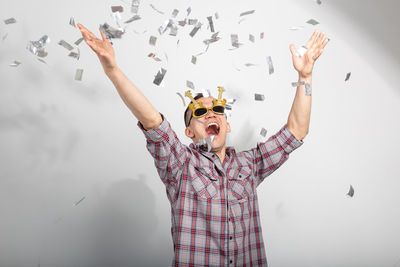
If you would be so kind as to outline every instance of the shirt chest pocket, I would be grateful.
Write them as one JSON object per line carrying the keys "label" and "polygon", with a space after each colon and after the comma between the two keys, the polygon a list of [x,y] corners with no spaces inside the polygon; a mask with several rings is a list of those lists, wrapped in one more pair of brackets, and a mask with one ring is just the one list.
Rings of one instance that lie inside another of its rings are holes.
{"label": "shirt chest pocket", "polygon": [[230,172],[229,179],[229,184],[231,191],[231,192],[235,199],[243,199],[250,198],[255,195],[253,184],[254,179],[252,179],[252,173],[251,169],[247,166],[243,166],[236,169],[234,169]]}
{"label": "shirt chest pocket", "polygon": [[217,194],[218,190],[218,180],[214,173],[212,169],[208,167],[199,167],[195,166],[194,169],[192,176],[191,182],[194,194],[196,194],[198,198],[203,199],[208,199],[215,198]]}

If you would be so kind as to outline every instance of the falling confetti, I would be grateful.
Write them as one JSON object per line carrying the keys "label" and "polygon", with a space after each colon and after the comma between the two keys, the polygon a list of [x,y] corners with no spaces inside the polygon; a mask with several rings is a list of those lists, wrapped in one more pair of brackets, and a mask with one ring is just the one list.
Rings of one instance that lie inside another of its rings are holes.
{"label": "falling confetti", "polygon": [[348,81],[350,79],[351,73],[350,71],[349,73],[347,73],[345,80],[346,81]]}
{"label": "falling confetti", "polygon": [[163,24],[159,27],[158,31],[161,36],[167,29],[170,24],[171,24],[171,20],[170,19],[166,19],[168,20],[165,20]]}
{"label": "falling confetti", "polygon": [[305,88],[306,90],[305,95],[307,96],[311,96],[311,85],[309,83],[305,83]]}
{"label": "falling confetti", "polygon": [[183,106],[186,107],[186,104],[184,98],[181,93],[177,92],[176,94],[180,97],[183,103]]}
{"label": "falling confetti", "polygon": [[231,45],[234,47],[239,48],[238,35],[239,34],[231,34]]}
{"label": "falling confetti", "polygon": [[149,43],[150,45],[155,46],[157,39],[158,38],[154,36],[150,36]]}
{"label": "falling confetti", "polygon": [[12,24],[16,23],[16,19],[14,18],[11,18],[4,20],[4,23],[7,24]]}
{"label": "falling confetti", "polygon": [[264,32],[261,32],[260,35],[260,39],[264,39]]}
{"label": "falling confetti", "polygon": [[322,4],[321,0],[316,0],[316,3],[320,5]]}
{"label": "falling confetti", "polygon": [[302,81],[300,82],[292,82],[292,87],[298,87],[306,84],[304,83],[306,82]]}
{"label": "falling confetti", "polygon": [[186,86],[191,89],[195,90],[195,88],[193,82],[187,80],[186,82]]}
{"label": "falling confetti", "polygon": [[161,70],[157,72],[157,73],[153,82],[155,84],[158,86],[160,86],[161,83],[164,78],[164,77],[166,73],[168,71],[163,68],[161,68]]}
{"label": "falling confetti", "polygon": [[140,16],[136,14],[137,15],[135,15],[123,23],[130,23],[137,20],[141,19],[141,17]]}
{"label": "falling confetti", "polygon": [[151,53],[147,56],[154,59],[155,61],[159,62],[162,60],[155,55],[157,54]]}
{"label": "falling confetti", "polygon": [[289,29],[289,30],[294,31],[300,30],[304,28],[303,26],[294,26],[290,28]]}
{"label": "falling confetti", "polygon": [[241,16],[244,16],[252,14],[256,11],[254,10],[250,10],[250,11],[243,12],[239,15]]}
{"label": "falling confetti", "polygon": [[44,50],[47,43],[48,44],[50,42],[50,38],[46,35],[44,35],[37,41],[29,41],[29,42],[26,48],[32,53],[40,57],[45,57],[47,56],[47,52]]}
{"label": "falling confetti", "polygon": [[201,27],[202,25],[201,21],[200,23],[199,21],[190,33],[190,36],[193,37],[194,37],[194,36],[198,31]]}
{"label": "falling confetti", "polygon": [[82,81],[83,69],[77,69],[75,75],[75,80],[80,81]]}
{"label": "falling confetti", "polygon": [[131,12],[135,14],[138,13],[139,6],[140,4],[140,0],[132,0],[131,8]]}
{"label": "falling confetti", "polygon": [[189,16],[192,10],[191,7],[188,7],[187,10],[187,15],[185,16]]}
{"label": "falling confetti", "polygon": [[260,134],[261,136],[266,137],[267,133],[267,130],[264,128],[262,128]]}
{"label": "falling confetti", "polygon": [[9,64],[10,67],[16,67],[20,65],[21,64],[22,64],[20,61],[14,60],[13,63]]}
{"label": "falling confetti", "polygon": [[350,188],[348,193],[346,194],[350,197],[353,197],[354,195],[354,187],[353,189],[352,185],[350,185]]}
{"label": "falling confetti", "polygon": [[197,24],[198,20],[196,19],[189,19],[188,23],[189,25],[193,25]]}
{"label": "falling confetti", "polygon": [[214,18],[219,19],[219,15],[216,11],[215,16],[216,17]]}
{"label": "falling confetti", "polygon": [[174,9],[171,16],[172,18],[176,18],[177,14],[178,16],[179,10],[175,9]]}
{"label": "falling confetti", "polygon": [[268,56],[267,59],[268,64],[269,68],[269,73],[270,75],[274,73],[274,68],[271,56]]}
{"label": "falling confetti", "polygon": [[197,60],[197,57],[196,56],[192,56],[191,62],[192,64],[196,64]]}
{"label": "falling confetti", "polygon": [[73,43],[78,46],[84,39],[82,36],[81,38],[80,38],[76,41]]}
{"label": "falling confetti", "polygon": [[70,51],[73,50],[73,46],[72,46],[67,42],[63,40],[61,40],[57,43],[62,46],[68,50]]}
{"label": "falling confetti", "polygon": [[113,28],[113,27],[106,23],[102,24],[104,25],[100,25],[101,30],[102,30],[108,39],[117,38],[121,38],[124,33],[124,31],[122,30]]}
{"label": "falling confetti", "polygon": [[7,32],[2,38],[2,42],[3,41],[7,38],[8,34]]}
{"label": "falling confetti", "polygon": [[249,40],[254,43],[255,41],[255,37],[251,34],[249,34]]}
{"label": "falling confetti", "polygon": [[211,32],[216,32],[214,30],[214,26],[212,18],[212,16],[208,16],[207,18],[208,20]]}
{"label": "falling confetti", "polygon": [[79,60],[80,56],[80,52],[78,48],[78,52],[70,52],[68,56],[76,59]]}
{"label": "falling confetti", "polygon": [[82,202],[86,197],[84,197],[86,196],[82,197],[79,201],[75,203],[75,207],[76,206]]}
{"label": "falling confetti", "polygon": [[296,55],[301,58],[307,51],[308,50],[307,47],[305,47],[304,45],[302,46],[296,50]]}
{"label": "falling confetti", "polygon": [[152,4],[150,4],[150,7],[157,12],[164,15],[165,13],[159,10]]}
{"label": "falling confetti", "polygon": [[265,100],[265,96],[263,94],[259,94],[255,93],[255,100],[258,101],[264,101]]}
{"label": "falling confetti", "polygon": [[74,17],[71,17],[69,23],[70,25],[76,28],[76,26],[75,22]]}
{"label": "falling confetti", "polygon": [[313,19],[311,19],[306,22],[306,23],[310,24],[315,26],[315,25],[319,24],[319,22]]}
{"label": "falling confetti", "polygon": [[121,12],[122,13],[124,9],[123,8],[122,6],[111,6],[112,13],[113,12]]}

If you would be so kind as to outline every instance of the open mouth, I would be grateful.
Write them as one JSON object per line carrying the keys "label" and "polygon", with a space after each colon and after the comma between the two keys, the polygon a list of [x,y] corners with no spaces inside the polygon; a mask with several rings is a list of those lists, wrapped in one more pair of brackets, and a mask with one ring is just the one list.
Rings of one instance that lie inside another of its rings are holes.
{"label": "open mouth", "polygon": [[220,128],[218,124],[214,122],[213,123],[209,123],[207,126],[206,131],[209,136],[214,135],[218,135],[220,131]]}

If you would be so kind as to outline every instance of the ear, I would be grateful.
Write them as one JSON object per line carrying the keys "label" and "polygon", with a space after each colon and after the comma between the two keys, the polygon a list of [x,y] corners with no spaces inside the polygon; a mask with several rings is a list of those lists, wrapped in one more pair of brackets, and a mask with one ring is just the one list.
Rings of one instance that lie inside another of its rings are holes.
{"label": "ear", "polygon": [[190,127],[186,127],[185,131],[185,135],[190,138],[192,139],[194,137],[194,133]]}
{"label": "ear", "polygon": [[231,127],[229,122],[227,122],[227,133],[230,133],[231,131]]}

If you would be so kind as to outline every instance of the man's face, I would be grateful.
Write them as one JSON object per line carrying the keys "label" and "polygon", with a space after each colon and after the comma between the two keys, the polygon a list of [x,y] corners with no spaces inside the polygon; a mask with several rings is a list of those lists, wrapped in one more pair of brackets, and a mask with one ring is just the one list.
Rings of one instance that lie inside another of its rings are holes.
{"label": "man's face", "polygon": [[[221,149],[225,146],[226,142],[226,134],[231,131],[229,122],[228,124],[225,114],[215,114],[212,110],[208,110],[208,112],[205,116],[198,118],[192,117],[189,126],[185,130],[185,134],[190,138],[197,144],[201,139],[214,135],[215,137],[214,141],[211,143],[212,151],[217,151]],[[203,103],[204,107],[209,108],[213,106],[213,98],[209,97],[203,97],[196,100]]]}

